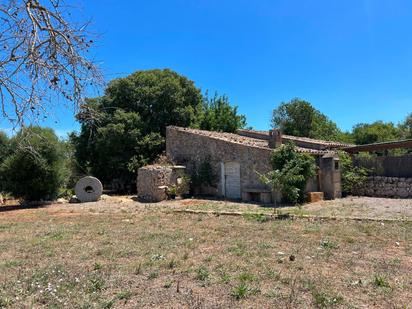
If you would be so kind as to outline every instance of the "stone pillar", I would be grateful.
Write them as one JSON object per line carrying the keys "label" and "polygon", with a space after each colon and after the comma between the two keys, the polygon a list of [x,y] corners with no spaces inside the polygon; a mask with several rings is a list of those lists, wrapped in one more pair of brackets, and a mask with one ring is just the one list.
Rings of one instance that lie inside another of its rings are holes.
{"label": "stone pillar", "polygon": [[323,156],[320,160],[320,174],[321,186],[323,193],[324,191],[325,198],[330,199],[340,198],[342,196],[341,187],[341,174],[340,163],[338,155],[333,153],[331,153]]}
{"label": "stone pillar", "polygon": [[278,129],[271,129],[273,130],[269,130],[269,148],[273,148],[272,149],[280,147],[282,144],[282,135],[280,130]]}

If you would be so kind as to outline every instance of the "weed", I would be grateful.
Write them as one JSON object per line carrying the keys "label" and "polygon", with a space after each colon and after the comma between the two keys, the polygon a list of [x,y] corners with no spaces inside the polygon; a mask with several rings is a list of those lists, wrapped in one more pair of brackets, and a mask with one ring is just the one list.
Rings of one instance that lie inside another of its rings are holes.
{"label": "weed", "polygon": [[208,256],[203,260],[208,263],[212,261],[213,257],[210,255]]}
{"label": "weed", "polygon": [[0,297],[0,308],[6,308],[10,306],[11,306],[12,302],[13,303],[11,299],[10,298],[6,298]]}
{"label": "weed", "polygon": [[132,292],[128,290],[124,291],[122,291],[117,294],[117,296],[116,296],[118,300],[121,300],[126,301],[130,299],[132,295]]}
{"label": "weed", "polygon": [[115,304],[115,300],[113,298],[112,300],[104,301],[102,304],[102,308],[105,309],[109,309],[113,308],[114,304]]}
{"label": "weed", "polygon": [[246,249],[247,249],[244,243],[240,242],[237,242],[235,245],[235,246],[229,248],[228,251],[238,256],[242,256],[246,254]]}
{"label": "weed", "polygon": [[281,298],[282,296],[281,292],[279,291],[280,290],[275,288],[273,289],[268,290],[265,294],[266,297],[276,299]]}
{"label": "weed", "polygon": [[273,279],[277,281],[281,279],[280,273],[274,270],[269,269],[269,270],[266,271],[266,276],[271,279]]}
{"label": "weed", "polygon": [[232,291],[231,295],[236,299],[239,300],[247,297],[248,292],[250,288],[249,287],[246,283],[242,282],[241,283],[233,288]]}
{"label": "weed", "polygon": [[171,280],[167,280],[164,284],[163,287],[166,288],[170,288],[171,287],[173,282]]}
{"label": "weed", "polygon": [[133,273],[136,275],[137,275],[141,274],[142,264],[143,263],[139,263],[138,265],[134,267]]}
{"label": "weed", "polygon": [[170,269],[172,269],[176,267],[177,265],[177,264],[176,260],[172,259],[167,263],[167,267]]}
{"label": "weed", "polygon": [[231,279],[230,275],[223,271],[220,274],[220,278],[221,282],[225,283],[225,284],[229,283]]}
{"label": "weed", "polygon": [[159,275],[158,271],[154,271],[150,273],[149,272],[148,279],[154,279],[158,277]]}
{"label": "weed", "polygon": [[244,214],[243,216],[246,220],[259,222],[260,223],[266,222],[270,219],[264,214]]}
{"label": "weed", "polygon": [[238,277],[239,281],[244,282],[252,281],[256,280],[256,278],[253,274],[247,273],[241,273]]}
{"label": "weed", "polygon": [[154,254],[153,256],[152,254],[151,260],[153,261],[157,261],[164,260],[165,258],[165,256],[160,254]]}
{"label": "weed", "polygon": [[321,248],[329,250],[331,249],[335,249],[339,248],[338,244],[337,243],[327,239],[326,240],[322,240],[320,243]]}
{"label": "weed", "polygon": [[246,283],[244,282],[240,282],[239,284],[232,289],[231,295],[237,300],[239,300],[247,297],[250,295],[255,295],[261,292],[259,288],[251,287]]}
{"label": "weed", "polygon": [[343,300],[343,297],[338,295],[330,295],[325,292],[317,290],[318,289],[312,288],[311,292],[315,306],[318,308],[326,308],[335,305],[342,304]]}
{"label": "weed", "polygon": [[381,275],[375,275],[373,281],[374,286],[381,288],[390,288],[390,284],[389,283],[385,277]]}
{"label": "weed", "polygon": [[96,270],[101,270],[102,269],[102,265],[100,263],[96,262],[93,266],[93,270],[98,271]]}
{"label": "weed", "polygon": [[9,260],[4,262],[2,263],[4,264],[0,264],[0,266],[4,266],[6,268],[10,268],[17,267],[21,265],[22,265],[22,261],[18,260]]}
{"label": "weed", "polygon": [[196,270],[196,279],[201,281],[205,281],[210,278],[208,277],[210,276],[209,272],[207,268],[203,266],[202,266],[197,269]]}
{"label": "weed", "polygon": [[95,276],[91,278],[90,277],[88,284],[88,292],[90,293],[94,293],[102,291],[104,289],[105,283],[104,279],[99,276]]}

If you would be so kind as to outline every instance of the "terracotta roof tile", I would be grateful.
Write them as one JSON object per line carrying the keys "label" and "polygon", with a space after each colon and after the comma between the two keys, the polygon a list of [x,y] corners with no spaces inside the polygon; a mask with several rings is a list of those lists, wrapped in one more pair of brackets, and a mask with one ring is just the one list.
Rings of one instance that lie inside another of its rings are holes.
{"label": "terracotta roof tile", "polygon": [[[268,142],[267,140],[258,139],[240,135],[239,134],[220,132],[195,129],[188,128],[178,127],[171,127],[177,130],[205,136],[212,138],[234,143],[255,147],[269,149]],[[308,148],[300,147],[296,147],[298,151],[303,153],[318,154],[325,154],[331,152],[327,150],[320,150]]]}
{"label": "terracotta roof tile", "polygon": [[[298,141],[310,143],[323,146],[332,147],[330,148],[337,147],[335,148],[347,147],[356,146],[352,144],[338,142],[334,141],[330,141],[303,137],[294,136],[282,134],[282,138],[286,140],[294,141]],[[250,130],[241,129],[238,133],[245,134],[249,134],[247,133],[259,135],[266,137],[270,136],[268,131],[264,131]]]}

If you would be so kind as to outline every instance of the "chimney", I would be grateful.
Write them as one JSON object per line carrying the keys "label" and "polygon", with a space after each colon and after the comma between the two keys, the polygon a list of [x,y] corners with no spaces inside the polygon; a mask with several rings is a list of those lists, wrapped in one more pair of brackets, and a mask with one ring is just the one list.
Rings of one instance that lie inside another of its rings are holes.
{"label": "chimney", "polygon": [[273,148],[272,149],[280,147],[282,144],[282,135],[279,129],[271,129],[273,130],[269,130],[269,148]]}

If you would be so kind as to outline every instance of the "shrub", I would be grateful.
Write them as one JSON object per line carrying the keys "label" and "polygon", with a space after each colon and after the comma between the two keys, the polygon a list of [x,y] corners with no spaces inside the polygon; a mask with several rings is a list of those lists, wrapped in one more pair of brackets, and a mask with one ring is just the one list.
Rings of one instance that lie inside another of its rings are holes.
{"label": "shrub", "polygon": [[365,182],[370,172],[368,168],[354,166],[352,158],[346,152],[340,151],[339,156],[341,164],[342,182],[342,191],[343,195],[347,195],[352,194],[354,189],[358,186]]}
{"label": "shrub", "polygon": [[[0,165],[4,160],[10,153],[10,140],[6,134],[4,132],[0,131]],[[4,190],[1,183],[0,184],[0,192],[3,192]],[[0,304],[1,306],[1,301]]]}
{"label": "shrub", "polygon": [[192,182],[193,185],[197,187],[203,186],[207,186],[214,187],[216,186],[217,178],[218,178],[216,174],[214,172],[210,161],[211,161],[210,157],[207,157],[200,163],[199,167],[195,168],[195,170],[191,178]]}
{"label": "shrub", "polygon": [[303,200],[304,189],[308,180],[315,175],[315,162],[314,158],[307,154],[297,152],[296,147],[291,143],[284,145],[274,151],[271,158],[271,163],[273,170],[265,175],[260,175],[262,182],[273,187],[277,193],[279,190],[282,194],[282,198],[287,202],[295,203],[299,201]]}
{"label": "shrub", "polygon": [[36,127],[22,128],[10,141],[12,150],[10,155],[5,158],[0,167],[1,183],[3,188],[16,197],[20,197],[26,200],[33,200],[52,199],[58,196],[59,190],[65,183],[68,176],[68,170],[66,164],[66,157],[63,144],[60,142],[52,129]]}

